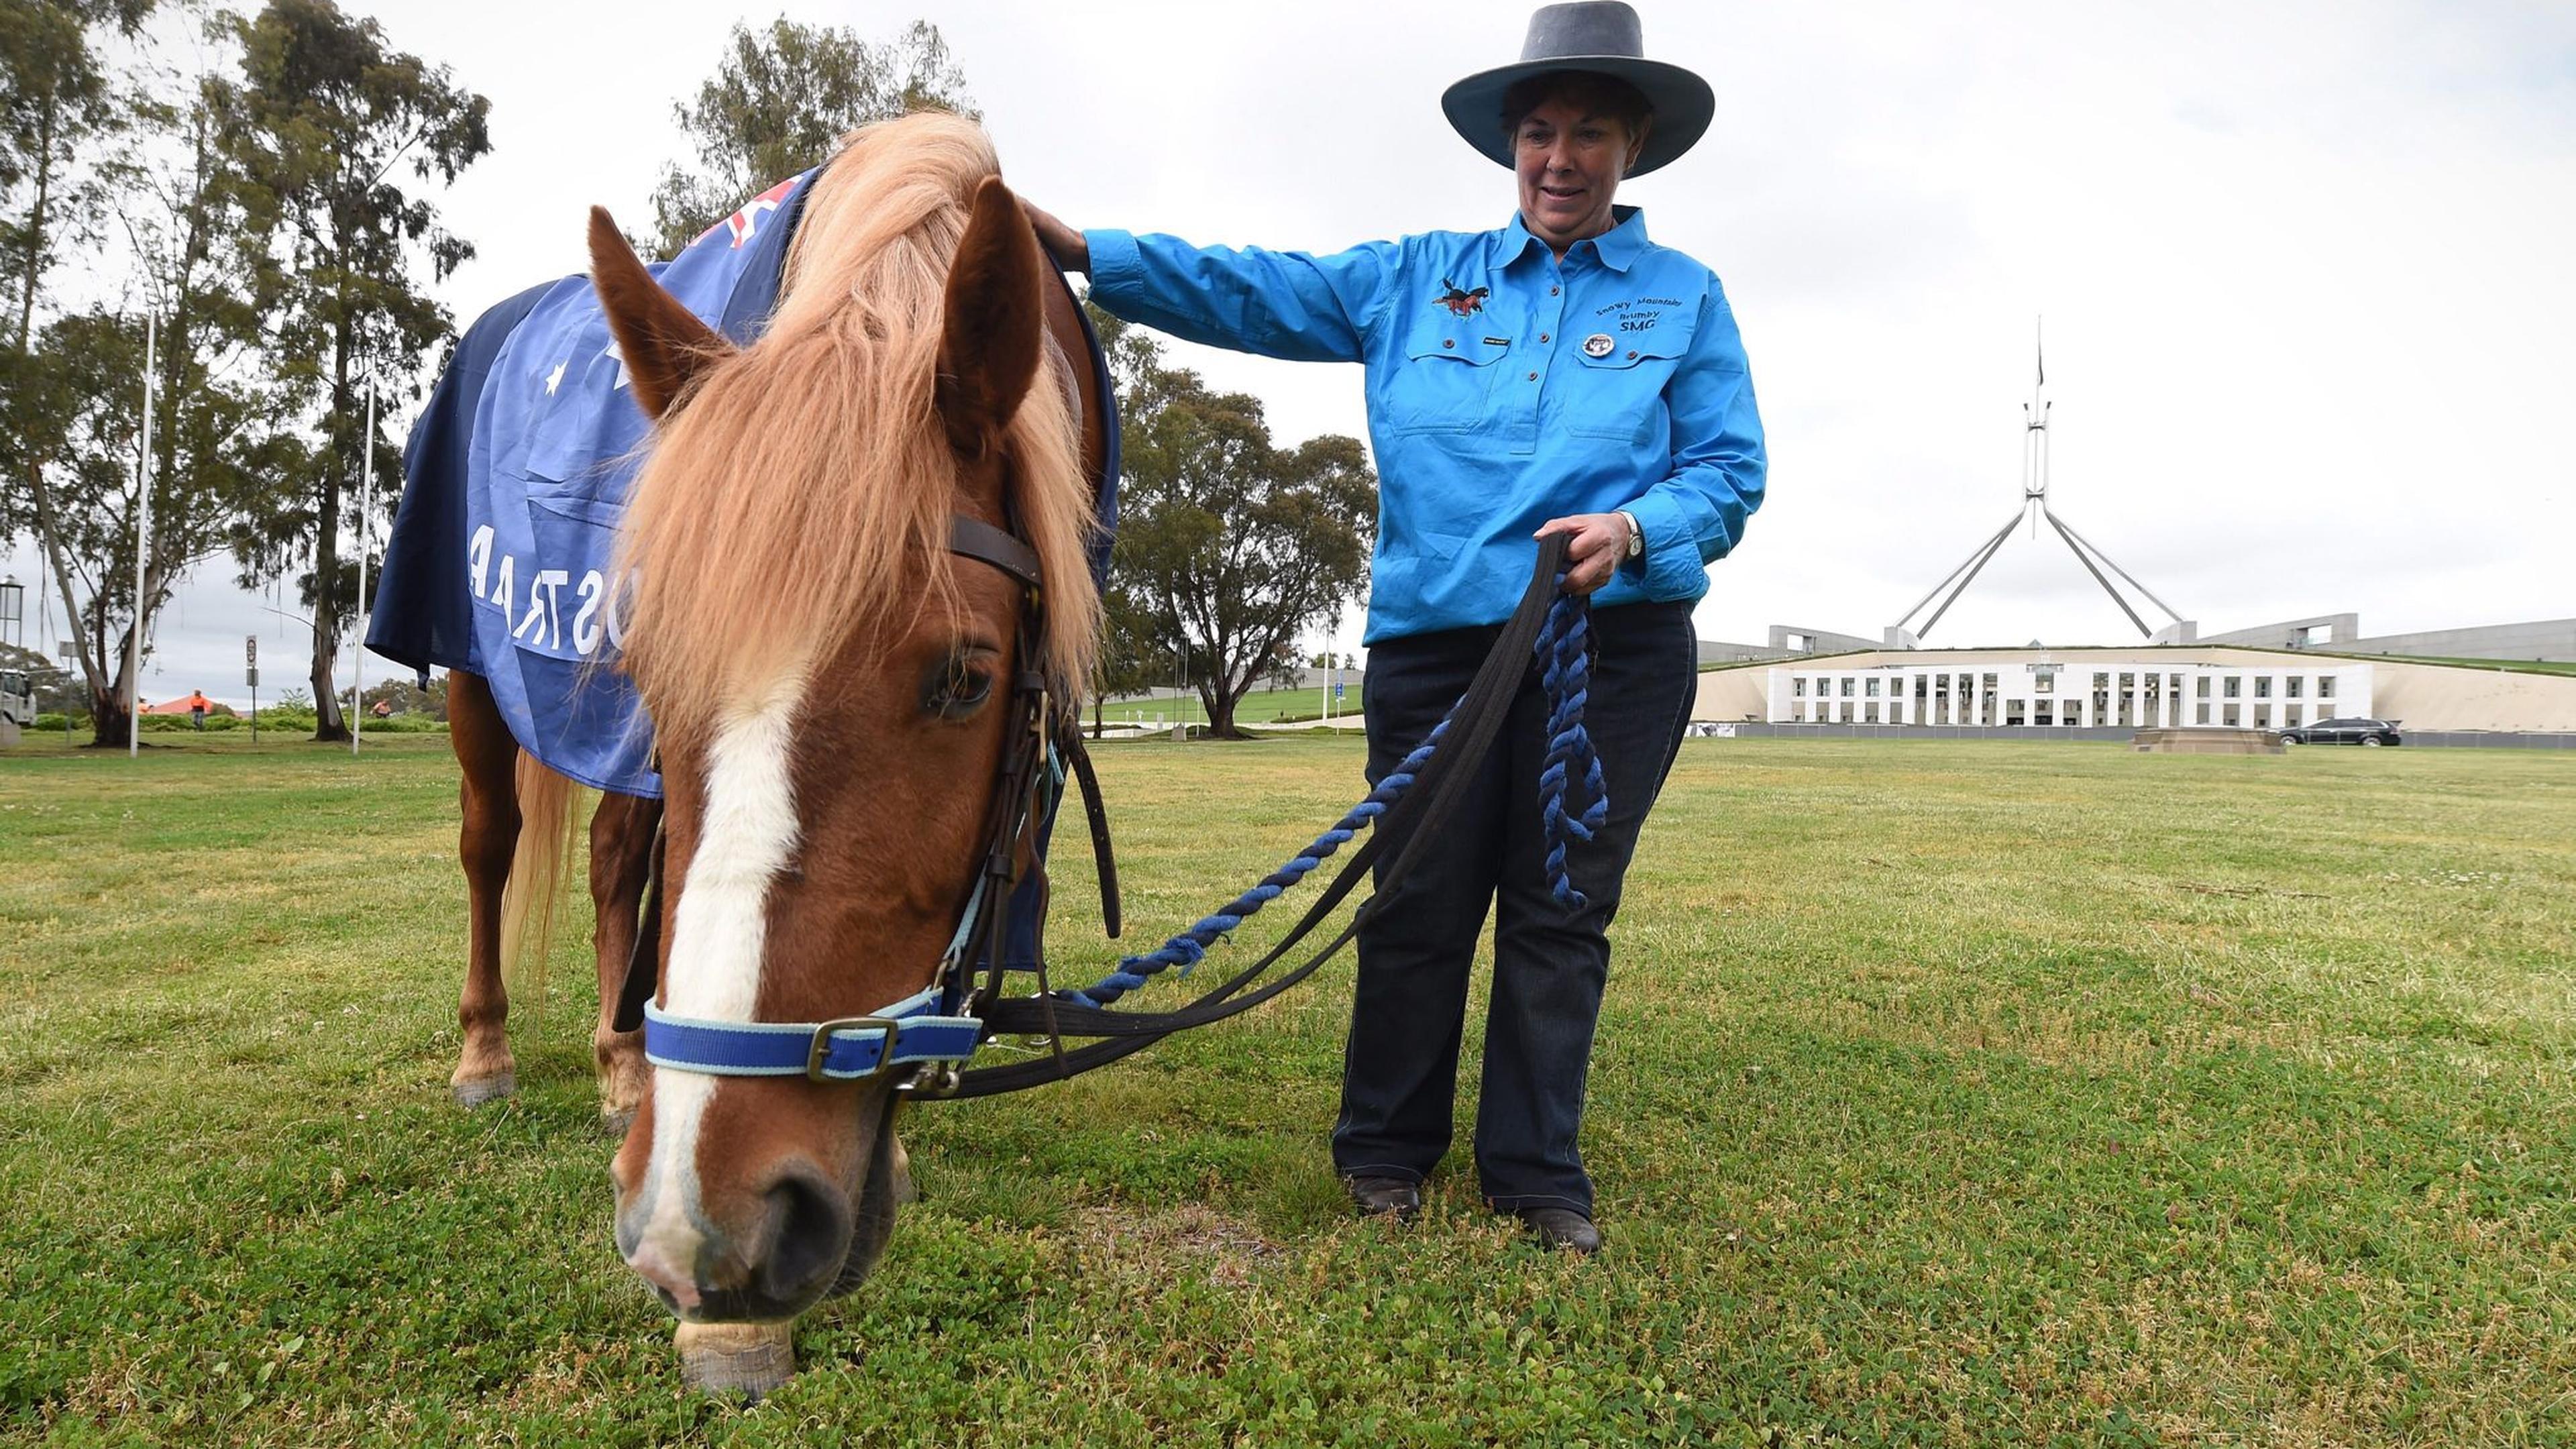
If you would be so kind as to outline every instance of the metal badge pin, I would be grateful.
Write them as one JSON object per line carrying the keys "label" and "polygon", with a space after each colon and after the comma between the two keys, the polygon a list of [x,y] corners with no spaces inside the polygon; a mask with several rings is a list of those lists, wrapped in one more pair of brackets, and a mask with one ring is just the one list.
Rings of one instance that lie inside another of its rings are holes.
{"label": "metal badge pin", "polygon": [[1595,358],[1605,357],[1613,350],[1614,342],[1610,335],[1603,333],[1596,333],[1587,337],[1582,344],[1582,349],[1587,356]]}

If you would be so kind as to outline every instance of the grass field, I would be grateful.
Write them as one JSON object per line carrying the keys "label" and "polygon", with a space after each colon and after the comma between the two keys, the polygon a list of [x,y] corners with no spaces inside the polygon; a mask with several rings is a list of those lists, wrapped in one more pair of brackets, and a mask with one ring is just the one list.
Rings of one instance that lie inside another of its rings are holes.
{"label": "grass field", "polygon": [[[1317,718],[1323,713],[1325,690],[1319,686],[1305,689],[1254,691],[1237,703],[1237,721],[1246,725]],[[1205,723],[1208,714],[1194,692],[1177,702],[1167,687],[1160,695],[1112,701],[1102,706],[1102,716],[1107,722],[1149,723],[1159,720],[1169,724],[1178,709],[1189,723]],[[1348,711],[1356,727],[1361,691],[1354,679],[1333,704],[1333,713],[1338,717]]]}
{"label": "grass field", "polygon": [[[1610,1248],[1589,1263],[1538,1255],[1478,1205],[1461,1161],[1410,1234],[1348,1219],[1326,1165],[1348,966],[1259,1012],[1046,1092],[916,1111],[905,1129],[928,1201],[906,1211],[878,1277],[799,1326],[800,1378],[747,1414],[682,1391],[665,1317],[615,1258],[587,1053],[593,997],[569,926],[551,997],[514,1019],[522,1097],[469,1115],[447,1103],[462,934],[451,767],[439,738],[397,738],[369,750],[186,741],[142,759],[22,747],[0,764],[0,1441],[78,1444],[1957,1444],[2576,1444],[2576,769],[2563,757],[2507,751],[2304,751],[2285,757],[2144,756],[2098,745],[1690,741],[1631,877],[1585,1133]],[[1356,740],[1104,747],[1099,752],[1142,929],[1182,924],[1305,840],[1356,788]],[[1073,848],[1054,936],[1067,975],[1105,964]]]}

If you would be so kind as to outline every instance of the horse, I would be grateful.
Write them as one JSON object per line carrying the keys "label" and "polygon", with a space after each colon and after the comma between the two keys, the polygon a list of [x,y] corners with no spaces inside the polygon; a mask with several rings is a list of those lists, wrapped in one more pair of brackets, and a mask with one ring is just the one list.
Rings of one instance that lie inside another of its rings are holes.
{"label": "horse", "polygon": [[[855,130],[812,183],[766,334],[739,349],[659,286],[603,209],[589,216],[592,280],[636,402],[654,422],[620,534],[624,667],[653,725],[663,802],[607,794],[589,825],[601,1007],[593,1038],[604,1118],[624,1136],[613,1162],[615,1241],[626,1262],[679,1318],[684,1374],[703,1387],[760,1394],[792,1373],[788,1328],[800,1312],[863,1281],[886,1247],[902,1182],[894,1078],[712,1077],[648,1067],[639,1034],[615,1025],[659,822],[665,899],[655,1002],[673,1016],[733,1022],[835,1020],[920,991],[936,976],[979,873],[1006,743],[1003,701],[1016,681],[1040,680],[1053,701],[1078,700],[1095,661],[1100,603],[1086,558],[1110,406],[1088,367],[1084,326],[974,122],[928,112]],[[513,1091],[502,943],[541,912],[568,851],[572,783],[519,750],[484,679],[457,670],[449,693],[471,921],[454,1095],[468,1105]],[[1008,532],[1033,552],[1044,608],[1032,614],[1027,582],[950,550],[954,519]]]}

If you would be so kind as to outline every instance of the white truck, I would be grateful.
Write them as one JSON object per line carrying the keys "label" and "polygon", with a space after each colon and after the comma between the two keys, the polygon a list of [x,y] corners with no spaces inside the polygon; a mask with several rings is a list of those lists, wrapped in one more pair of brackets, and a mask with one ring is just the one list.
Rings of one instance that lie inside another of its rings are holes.
{"label": "white truck", "polygon": [[32,680],[26,672],[18,670],[0,670],[0,717],[23,728],[32,728],[36,715]]}

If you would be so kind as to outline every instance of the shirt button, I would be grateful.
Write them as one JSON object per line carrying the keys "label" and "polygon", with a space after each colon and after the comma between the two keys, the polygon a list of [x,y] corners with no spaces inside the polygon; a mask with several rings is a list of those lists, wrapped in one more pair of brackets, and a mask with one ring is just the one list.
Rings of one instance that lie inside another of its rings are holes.
{"label": "shirt button", "polygon": [[1635,350],[1631,350],[1626,353],[1626,360],[1633,360],[1637,358],[1639,354]]}
{"label": "shirt button", "polygon": [[1444,348],[1454,348],[1455,344],[1453,339],[1444,339],[1443,344]]}
{"label": "shirt button", "polygon": [[1535,371],[1532,371],[1527,374],[1528,380],[1537,380],[1539,374]]}
{"label": "shirt button", "polygon": [[1538,340],[1543,344],[1550,342],[1550,335],[1543,332]]}
{"label": "shirt button", "polygon": [[1551,286],[1549,295],[1554,296],[1559,295],[1560,288],[1556,286]]}

